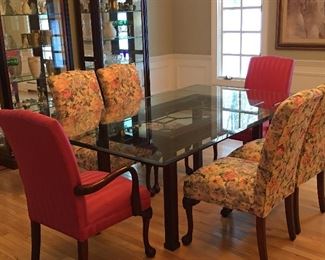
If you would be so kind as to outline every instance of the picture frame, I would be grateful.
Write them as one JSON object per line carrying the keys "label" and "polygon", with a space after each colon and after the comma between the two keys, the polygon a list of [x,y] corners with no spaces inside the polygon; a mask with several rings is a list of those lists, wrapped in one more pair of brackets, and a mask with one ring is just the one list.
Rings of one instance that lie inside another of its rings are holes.
{"label": "picture frame", "polygon": [[325,0],[278,0],[277,6],[276,44],[276,48],[279,49],[325,50]]}

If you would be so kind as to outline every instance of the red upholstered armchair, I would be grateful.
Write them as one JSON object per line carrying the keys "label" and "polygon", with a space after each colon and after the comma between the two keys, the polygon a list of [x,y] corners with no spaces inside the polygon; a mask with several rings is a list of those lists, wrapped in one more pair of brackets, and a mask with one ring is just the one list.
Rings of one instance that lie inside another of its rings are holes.
{"label": "red upholstered armchair", "polygon": [[31,222],[32,244],[32,259],[40,259],[40,242],[41,238],[40,228],[41,224],[61,232],[76,239],[78,243],[78,259],[88,259],[88,238],[117,223],[133,215],[141,215],[143,219],[143,236],[146,255],[150,257],[155,256],[155,249],[150,246],[148,239],[149,222],[152,215],[152,210],[150,206],[150,193],[143,187],[139,186],[136,171],[132,168],[128,169],[132,176],[132,182],[119,175],[126,171],[126,167],[117,172],[110,174],[98,171],[88,171],[80,173],[70,144],[61,126],[56,120],[33,112],[20,110],[0,110],[0,126],[3,130],[12,148],[17,160],[27,199],[28,211]]}
{"label": "red upholstered armchair", "polygon": [[[250,61],[245,83],[245,88],[252,90],[247,92],[248,99],[255,100],[260,99],[265,102],[259,106],[265,108],[271,108],[288,97],[290,92],[291,82],[294,65],[294,60],[289,58],[270,56],[259,56],[257,57],[252,57]],[[252,127],[242,132],[231,137],[233,139],[242,141],[246,143],[253,140],[252,135]],[[269,121],[263,124],[263,136],[265,135],[269,125]],[[217,158],[217,145],[214,145],[214,157]],[[264,93],[266,96],[258,96]],[[259,92],[259,90],[263,90],[263,92]]]}

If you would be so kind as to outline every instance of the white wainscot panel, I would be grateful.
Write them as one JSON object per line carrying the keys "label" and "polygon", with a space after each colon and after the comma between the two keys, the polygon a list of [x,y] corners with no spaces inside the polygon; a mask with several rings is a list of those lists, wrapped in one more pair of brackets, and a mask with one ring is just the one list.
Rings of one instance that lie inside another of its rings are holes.
{"label": "white wainscot panel", "polygon": [[154,94],[188,86],[196,84],[203,84],[210,85],[212,84],[211,77],[211,56],[207,55],[192,55],[176,54],[174,55],[169,55],[150,57],[150,72],[151,94]]}
{"label": "white wainscot panel", "polygon": [[174,60],[173,55],[166,55],[162,56],[150,57],[150,80],[151,94],[155,94],[175,89],[176,87],[175,73],[174,64]]}
{"label": "white wainscot panel", "polygon": [[292,85],[292,89],[291,87],[292,92],[296,92],[301,90],[310,88],[314,87],[323,83],[325,83],[325,61],[307,60],[297,60],[295,63],[295,67],[294,71]]}
{"label": "white wainscot panel", "polygon": [[212,84],[211,79],[211,57],[203,55],[183,55],[177,54],[179,55],[175,55],[176,82],[177,88],[180,88],[196,84],[203,84],[208,85]]}

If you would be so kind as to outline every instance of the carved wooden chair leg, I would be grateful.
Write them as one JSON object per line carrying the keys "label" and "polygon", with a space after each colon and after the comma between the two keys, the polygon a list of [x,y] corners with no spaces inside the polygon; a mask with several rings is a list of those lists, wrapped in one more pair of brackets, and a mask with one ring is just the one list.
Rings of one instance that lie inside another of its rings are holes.
{"label": "carved wooden chair leg", "polygon": [[151,247],[150,243],[149,242],[149,228],[150,220],[152,217],[152,209],[151,207],[141,213],[143,221],[143,239],[145,250],[147,257],[154,257],[156,253],[156,252],[155,248]]}
{"label": "carved wooden chair leg", "polygon": [[256,218],[256,228],[257,238],[258,248],[259,252],[260,260],[267,260],[268,258],[267,254],[266,237],[266,231],[265,222],[265,218],[257,217]]}
{"label": "carved wooden chair leg", "polygon": [[220,212],[221,216],[225,218],[229,216],[233,210],[225,207],[224,206]]}
{"label": "carved wooden chair leg", "polygon": [[193,220],[192,207],[200,202],[197,200],[192,199],[184,197],[183,198],[183,206],[186,211],[187,220],[188,224],[188,229],[187,234],[182,237],[182,241],[183,245],[188,245],[192,242],[193,224]]}
{"label": "carved wooden chair leg", "polygon": [[317,176],[317,185],[318,197],[319,205],[321,213],[324,213],[325,211],[325,202],[324,179],[324,173],[322,170]]}
{"label": "carved wooden chair leg", "polygon": [[213,153],[214,155],[213,160],[217,160],[218,154],[218,146],[219,145],[215,144],[213,146]]}
{"label": "carved wooden chair leg", "polygon": [[34,260],[39,260],[40,258],[40,252],[41,234],[41,228],[39,223],[32,221],[31,222],[31,229],[32,247],[32,254],[31,259]]}
{"label": "carved wooden chair leg", "polygon": [[301,232],[300,220],[299,205],[299,188],[297,187],[295,188],[294,197],[294,218],[295,230],[296,234],[300,234]]}
{"label": "carved wooden chair leg", "polygon": [[193,173],[193,169],[189,166],[189,156],[188,156],[184,158],[185,170],[186,174],[189,175],[192,173]]}
{"label": "carved wooden chair leg", "polygon": [[86,241],[78,241],[78,260],[88,260],[88,240],[84,240]]}
{"label": "carved wooden chair leg", "polygon": [[290,239],[290,240],[294,241],[296,238],[295,224],[294,211],[294,193],[292,194],[286,198],[285,199],[285,207],[287,226]]}
{"label": "carved wooden chair leg", "polygon": [[152,165],[146,164],[146,186],[150,193],[152,197],[157,193],[161,190],[160,189],[158,179],[158,167],[156,166],[154,166],[154,184],[155,185],[151,186],[151,173]]}

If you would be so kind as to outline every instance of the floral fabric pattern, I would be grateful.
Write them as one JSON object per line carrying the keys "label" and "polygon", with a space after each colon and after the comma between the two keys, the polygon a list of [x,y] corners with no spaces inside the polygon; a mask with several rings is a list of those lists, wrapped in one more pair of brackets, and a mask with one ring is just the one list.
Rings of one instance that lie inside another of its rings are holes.
{"label": "floral fabric pattern", "polygon": [[[322,97],[322,91],[314,89],[299,92],[284,101],[278,106],[267,134],[261,152],[261,158],[259,162],[250,161],[238,158],[227,157],[227,160],[221,158],[222,169],[226,168],[231,172],[236,172],[236,176],[240,174],[254,176],[256,176],[253,185],[233,185],[230,181],[230,185],[239,190],[226,194],[226,198],[221,196],[219,191],[225,184],[215,180],[221,178],[220,174],[224,175],[223,171],[217,166],[215,172],[212,165],[203,167],[186,178],[184,184],[184,196],[189,198],[200,199],[209,202],[214,202],[225,206],[231,208],[249,212],[261,217],[266,217],[275,206],[285,198],[294,192],[296,181],[296,173],[301,150],[307,129],[314,112]],[[200,176],[202,172],[209,173],[208,183],[202,188],[196,182],[201,180]],[[245,199],[242,194],[249,194],[250,198],[254,198],[253,206],[247,206],[251,200]],[[248,169],[245,173],[240,172],[240,167]],[[219,165],[220,160],[217,160],[213,165]],[[209,189],[203,188],[212,186],[214,189]],[[239,167],[233,160],[238,160]],[[224,178],[226,184],[230,179]],[[248,189],[254,189],[249,192]]]}
{"label": "floral fabric pattern", "polygon": [[87,132],[94,129],[98,126],[104,106],[98,82],[94,71],[82,71],[76,70],[74,71],[70,71],[64,72],[58,75],[51,76],[48,80],[57,114],[57,119],[61,124],[69,137],[73,137],[85,134]]}
{"label": "floral fabric pattern", "polygon": [[[324,95],[322,99],[319,103],[308,127],[301,153],[299,164],[297,171],[297,186],[308,181],[310,179],[317,175],[320,172],[325,170],[325,116],[325,84],[318,86],[318,89],[322,91]],[[261,151],[264,143],[264,139],[259,139],[248,143],[239,148],[232,152],[229,156],[239,158],[250,160],[257,162],[261,159]]]}
{"label": "floral fabric pattern", "polygon": [[261,153],[265,140],[264,138],[260,139],[257,139],[247,143],[244,145],[238,148],[229,154],[228,156],[231,157],[239,158],[256,162],[259,162],[261,158]]}
{"label": "floral fabric pattern", "polygon": [[97,73],[104,99],[105,107],[105,112],[102,117],[102,122],[107,123],[113,122],[117,122],[121,121],[126,118],[137,114],[140,108],[140,103],[143,97],[143,92],[140,84],[140,80],[135,66],[134,64],[114,64],[109,67],[97,70]]}
{"label": "floral fabric pattern", "polygon": [[325,84],[318,86],[318,88],[323,93],[323,97],[316,110],[307,131],[305,139],[302,150],[302,154],[300,159],[299,166],[297,172],[297,184],[298,186],[312,178],[325,169]]}
{"label": "floral fabric pattern", "polygon": [[256,181],[256,176],[258,164],[245,160],[237,158],[226,157],[220,159],[209,165],[201,168],[193,174],[186,177],[184,183],[184,191],[185,197],[189,197],[198,200],[222,205],[228,208],[233,208],[249,212],[254,211],[254,204],[255,198],[254,189]]}

